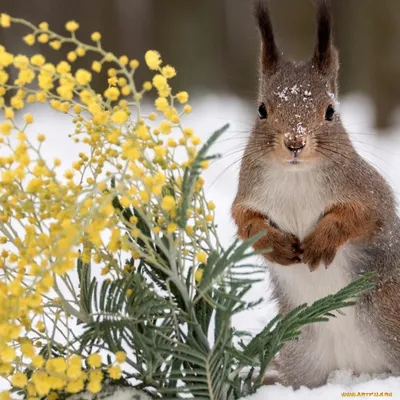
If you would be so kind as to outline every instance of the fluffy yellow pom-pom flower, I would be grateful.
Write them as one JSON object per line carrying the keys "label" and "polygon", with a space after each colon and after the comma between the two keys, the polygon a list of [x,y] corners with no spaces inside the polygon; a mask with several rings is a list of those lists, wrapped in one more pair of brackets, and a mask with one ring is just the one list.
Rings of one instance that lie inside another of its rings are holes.
{"label": "fluffy yellow pom-pom flower", "polygon": [[23,355],[32,359],[35,355],[35,350],[31,342],[26,342],[21,345],[21,351]]}
{"label": "fluffy yellow pom-pom flower", "polygon": [[166,66],[162,68],[162,72],[163,76],[164,76],[168,79],[170,79],[176,76],[176,72],[175,68],[169,65]]}
{"label": "fluffy yellow pom-pom flower", "polygon": [[77,55],[81,57],[84,57],[86,53],[86,50],[84,48],[80,47],[79,47],[75,50]]}
{"label": "fluffy yellow pom-pom flower", "polygon": [[198,145],[202,142],[201,141],[200,137],[196,136],[194,136],[193,138],[192,136],[192,141],[193,145]]}
{"label": "fluffy yellow pom-pom flower", "polygon": [[167,134],[171,133],[172,127],[170,122],[166,121],[162,121],[160,125],[160,132],[164,134]]}
{"label": "fluffy yellow pom-pom flower", "polygon": [[69,382],[66,387],[66,391],[69,393],[77,393],[83,391],[84,387],[84,383],[83,379],[78,379]]}
{"label": "fluffy yellow pom-pom flower", "polygon": [[68,62],[64,61],[62,61],[57,64],[56,69],[57,73],[61,74],[65,74],[71,71],[71,67]]}
{"label": "fluffy yellow pom-pom flower", "polygon": [[102,66],[102,64],[98,61],[93,61],[91,68],[94,71],[98,73],[101,72]]}
{"label": "fluffy yellow pom-pom flower", "polygon": [[138,60],[134,59],[129,62],[129,66],[133,69],[137,69],[138,68],[140,64]]}
{"label": "fluffy yellow pom-pom flower", "polygon": [[91,35],[91,39],[96,42],[101,40],[101,34],[98,32],[93,32]]}
{"label": "fluffy yellow pom-pom flower", "polygon": [[82,86],[87,84],[92,80],[92,76],[90,72],[84,69],[78,69],[75,75],[75,78],[78,84],[82,85]]}
{"label": "fluffy yellow pom-pom flower", "polygon": [[119,110],[114,113],[113,114],[111,118],[112,122],[116,124],[123,124],[128,120],[128,116],[126,112],[122,110]]}
{"label": "fluffy yellow pom-pom flower", "polygon": [[181,104],[183,104],[187,102],[189,98],[189,96],[187,92],[186,91],[182,91],[182,92],[177,93],[176,97]]}
{"label": "fluffy yellow pom-pom flower", "polygon": [[28,34],[23,37],[24,42],[28,45],[31,46],[34,44],[35,44],[35,36],[32,34]]}
{"label": "fluffy yellow pom-pom flower", "polygon": [[145,60],[148,67],[152,70],[157,70],[161,64],[162,62],[159,52],[152,50],[150,50],[146,52],[145,56]]}
{"label": "fluffy yellow pom-pom flower", "polygon": [[30,60],[31,64],[35,66],[42,66],[46,61],[43,55],[39,54],[35,54],[37,55],[32,56]]}
{"label": "fluffy yellow pom-pom flower", "polygon": [[8,346],[4,346],[2,350],[1,356],[4,363],[11,363],[16,357],[16,353],[14,349]]}
{"label": "fluffy yellow pom-pom flower", "polygon": [[213,201],[209,201],[207,205],[208,205],[208,209],[211,211],[215,209],[216,207],[215,203]]}
{"label": "fluffy yellow pom-pom flower", "polygon": [[87,363],[88,361],[89,366],[93,367],[98,368],[100,367],[102,362],[101,357],[99,354],[95,353],[93,354],[91,354],[87,359]]}
{"label": "fluffy yellow pom-pom flower", "polygon": [[11,132],[13,126],[11,122],[7,121],[0,124],[0,132],[5,135],[9,135]]}
{"label": "fluffy yellow pom-pom flower", "polygon": [[47,360],[46,363],[46,371],[51,374],[52,373],[57,373],[59,374],[64,372],[67,368],[67,364],[64,358],[60,357],[55,358]]}
{"label": "fluffy yellow pom-pom flower", "polygon": [[7,107],[6,109],[5,107],[4,114],[6,119],[10,119],[14,118],[14,112],[12,108]]}
{"label": "fluffy yellow pom-pom flower", "polygon": [[33,121],[34,119],[32,114],[30,113],[25,115],[24,114],[24,119],[26,123],[26,124],[30,124],[34,122]]}
{"label": "fluffy yellow pom-pom flower", "polygon": [[118,99],[120,95],[120,92],[118,88],[114,87],[110,87],[104,92],[104,96],[112,101],[114,101]]}
{"label": "fluffy yellow pom-pom flower", "polygon": [[173,196],[167,195],[168,196],[164,196],[162,202],[161,207],[166,211],[170,211],[175,208],[176,204],[175,200]]}
{"label": "fluffy yellow pom-pom flower", "polygon": [[87,386],[87,390],[92,393],[99,393],[101,391],[102,387],[101,383],[98,381],[90,381]]}
{"label": "fluffy yellow pom-pom flower", "polygon": [[6,28],[10,27],[11,23],[11,19],[9,15],[7,14],[2,13],[0,16],[0,23],[1,27]]}
{"label": "fluffy yellow pom-pom flower", "polygon": [[115,353],[116,359],[116,360],[118,363],[122,363],[126,361],[126,353],[122,351],[119,351]]}
{"label": "fluffy yellow pom-pom flower", "polygon": [[198,284],[200,282],[203,276],[204,272],[203,268],[198,268],[195,273],[195,280]]}
{"label": "fluffy yellow pom-pom flower", "polygon": [[203,251],[201,251],[196,254],[196,258],[199,262],[204,263],[208,262],[207,261],[207,254]]}
{"label": "fluffy yellow pom-pom flower", "polygon": [[166,98],[160,97],[156,99],[155,104],[157,111],[164,111],[168,109],[169,105],[168,101]]}
{"label": "fluffy yellow pom-pom flower", "polygon": [[65,25],[66,30],[70,32],[74,32],[78,30],[79,29],[79,25],[76,21],[72,20],[70,21],[68,21]]}
{"label": "fluffy yellow pom-pom flower", "polygon": [[164,157],[166,155],[167,151],[167,149],[163,146],[159,145],[161,146],[155,146],[154,149],[155,155],[158,157]]}
{"label": "fluffy yellow pom-pom flower", "polygon": [[13,386],[21,388],[25,387],[27,384],[27,376],[23,373],[18,373],[14,375],[13,375],[11,379],[11,382]]}
{"label": "fluffy yellow pom-pom flower", "polygon": [[45,22],[41,22],[39,25],[39,29],[43,30],[44,31],[48,31],[49,27],[49,24],[48,23],[44,21]]}
{"label": "fluffy yellow pom-pom flower", "polygon": [[3,51],[4,52],[0,52],[0,67],[6,67],[10,65],[13,61],[14,58],[13,55],[7,52]]}
{"label": "fluffy yellow pom-pom flower", "polygon": [[159,90],[161,90],[167,86],[167,78],[162,75],[158,74],[154,76],[153,81],[153,85]]}
{"label": "fluffy yellow pom-pom flower", "polygon": [[68,61],[73,62],[77,59],[77,55],[76,52],[72,51],[70,51],[69,53],[68,51],[67,57]]}
{"label": "fluffy yellow pom-pom flower", "polygon": [[119,61],[125,66],[126,64],[127,66],[129,62],[129,58],[125,55],[123,55],[119,57]]}
{"label": "fluffy yellow pom-pom flower", "polygon": [[171,223],[169,224],[168,224],[167,228],[167,232],[170,233],[174,233],[178,228],[177,224],[175,223]]}
{"label": "fluffy yellow pom-pom flower", "polygon": [[54,50],[58,50],[60,49],[62,44],[61,43],[59,40],[54,40],[49,43],[49,44]]}
{"label": "fluffy yellow pom-pom flower", "polygon": [[146,91],[150,91],[152,88],[152,83],[148,81],[147,81],[143,83],[143,89]]}
{"label": "fluffy yellow pom-pom flower", "polygon": [[44,33],[43,33],[38,36],[38,42],[41,43],[47,43],[49,40],[49,35]]}
{"label": "fluffy yellow pom-pom flower", "polygon": [[117,365],[113,366],[112,365],[109,369],[108,367],[108,373],[111,379],[117,380],[121,378],[122,373],[121,368]]}

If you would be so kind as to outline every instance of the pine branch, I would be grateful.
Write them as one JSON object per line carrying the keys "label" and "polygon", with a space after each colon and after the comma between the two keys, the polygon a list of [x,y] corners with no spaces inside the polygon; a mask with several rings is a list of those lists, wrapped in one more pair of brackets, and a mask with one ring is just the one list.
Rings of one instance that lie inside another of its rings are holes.
{"label": "pine branch", "polygon": [[270,362],[281,349],[286,342],[293,340],[299,337],[302,328],[307,325],[329,321],[330,318],[335,318],[336,316],[333,312],[343,308],[355,306],[358,298],[361,294],[374,288],[374,284],[370,282],[374,274],[369,273],[356,280],[335,294],[326,297],[316,301],[310,307],[305,304],[295,308],[284,317],[280,314],[273,319],[244,349],[244,354],[249,358],[254,358],[259,356],[259,362],[261,366],[260,374],[253,386],[253,392],[262,385],[262,379]]}

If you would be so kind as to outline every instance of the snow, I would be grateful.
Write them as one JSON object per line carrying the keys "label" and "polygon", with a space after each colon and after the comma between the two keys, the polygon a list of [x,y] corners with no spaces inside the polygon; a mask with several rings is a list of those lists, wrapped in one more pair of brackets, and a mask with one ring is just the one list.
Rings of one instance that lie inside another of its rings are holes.
{"label": "snow", "polygon": [[[205,174],[208,198],[217,204],[216,221],[222,243],[229,244],[234,237],[235,228],[231,220],[229,210],[236,192],[237,180],[241,157],[247,137],[257,113],[257,104],[252,107],[237,98],[208,95],[191,102],[194,112],[185,118],[184,125],[195,129],[196,134],[205,139],[214,131],[229,121],[231,128],[214,148],[214,152],[222,154],[222,158],[212,163]],[[345,124],[359,152],[379,169],[393,187],[398,196],[400,187],[400,135],[396,134],[396,129],[382,137],[374,134],[373,127],[374,110],[369,101],[362,96],[354,95],[342,100],[341,113]],[[312,390],[302,388],[296,391],[277,385],[263,388],[254,396],[250,396],[246,400],[256,400],[267,399],[272,400],[289,399],[300,400],[311,399],[338,400],[343,392],[393,392],[392,398],[400,398],[400,378],[374,377],[369,376],[353,377],[349,371],[342,371],[332,375],[328,385]],[[50,159],[57,157],[61,158],[66,169],[76,158],[79,152],[85,150],[85,146],[73,144],[68,135],[72,130],[69,118],[45,107],[31,110],[35,116],[35,123],[30,129],[30,134],[35,136],[39,131],[47,135],[47,139],[43,147],[44,155]],[[263,302],[255,310],[234,316],[234,325],[241,329],[245,328],[253,334],[258,333],[276,313],[276,309],[270,298],[270,283],[267,275],[264,281],[254,286],[250,294],[251,299],[264,298]],[[296,95],[299,87],[287,88],[275,95],[284,98],[289,92]],[[5,382],[0,379],[0,391],[7,387]],[[259,259],[254,259],[254,263],[260,263]],[[119,400],[125,397],[114,397]]]}
{"label": "snow", "polygon": [[365,398],[387,398],[400,399],[400,379],[392,377],[384,379],[380,377],[372,377],[368,375],[364,375],[359,377],[353,377],[350,371],[341,371],[332,377],[328,384],[322,387],[314,389],[302,388],[296,391],[291,388],[283,387],[279,385],[264,387],[259,390],[255,395],[249,396],[243,400],[277,400],[281,399],[290,400],[337,400],[341,398],[354,397],[361,399]]}
{"label": "snow", "polygon": [[327,91],[328,96],[332,99],[333,102],[335,107],[336,107],[336,111],[340,110],[339,109],[340,103],[335,94],[335,93]]}
{"label": "snow", "polygon": [[295,95],[297,95],[300,91],[299,87],[296,83],[290,90],[291,93]]}
{"label": "snow", "polygon": [[302,134],[306,132],[306,129],[304,127],[302,122],[299,122],[297,125],[296,131],[298,132],[296,133]]}
{"label": "snow", "polygon": [[111,388],[102,391],[100,395],[92,394],[87,392],[69,397],[68,400],[100,400],[98,399],[105,400],[151,400],[151,398],[145,394],[134,389],[130,388],[122,388],[114,390]]}
{"label": "snow", "polygon": [[[287,87],[285,88],[281,91],[279,92],[275,92],[275,95],[279,97],[280,100],[288,101],[289,97],[288,99],[287,93],[288,89]],[[292,93],[293,93],[292,89],[291,92]]]}

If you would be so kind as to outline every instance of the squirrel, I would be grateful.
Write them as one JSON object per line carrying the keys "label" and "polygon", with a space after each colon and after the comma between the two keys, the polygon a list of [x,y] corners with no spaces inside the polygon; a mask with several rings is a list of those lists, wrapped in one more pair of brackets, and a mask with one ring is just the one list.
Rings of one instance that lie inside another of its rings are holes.
{"label": "squirrel", "polygon": [[392,189],[382,176],[357,153],[341,121],[338,98],[339,55],[333,41],[331,3],[327,0],[317,0],[317,41],[313,56],[309,61],[297,63],[284,59],[276,44],[267,4],[261,0],[255,2],[255,13],[261,35],[260,75],[258,101],[258,116],[249,138],[241,164],[238,189],[231,211],[240,239],[247,239],[262,232],[267,232],[253,246],[255,250],[264,250],[263,255],[267,262],[273,286],[273,293],[281,313],[285,314],[295,307],[305,303],[309,304],[341,289],[367,272],[374,271],[374,289],[362,295],[356,305],[345,309],[328,321],[307,326],[302,331],[298,340],[287,343],[277,356],[280,383],[297,388],[304,386],[312,388],[325,384],[331,372],[340,369],[350,369],[356,373],[400,375],[400,222]]}

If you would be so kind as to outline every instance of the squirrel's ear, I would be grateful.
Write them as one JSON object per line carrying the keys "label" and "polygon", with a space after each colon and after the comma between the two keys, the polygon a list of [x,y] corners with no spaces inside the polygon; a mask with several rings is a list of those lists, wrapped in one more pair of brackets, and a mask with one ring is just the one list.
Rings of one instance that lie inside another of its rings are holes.
{"label": "squirrel's ear", "polygon": [[261,69],[263,74],[271,75],[275,73],[277,69],[277,65],[280,57],[278,49],[275,43],[273,31],[270,17],[268,8],[264,0],[256,0],[255,5],[254,13],[258,24],[261,35]]}
{"label": "squirrel's ear", "polygon": [[337,71],[339,66],[338,63],[338,53],[333,43],[333,35],[331,7],[330,0],[317,0],[317,33],[318,31],[317,43],[313,58],[313,64],[323,73],[333,73]]}

